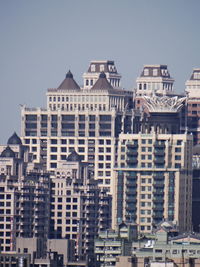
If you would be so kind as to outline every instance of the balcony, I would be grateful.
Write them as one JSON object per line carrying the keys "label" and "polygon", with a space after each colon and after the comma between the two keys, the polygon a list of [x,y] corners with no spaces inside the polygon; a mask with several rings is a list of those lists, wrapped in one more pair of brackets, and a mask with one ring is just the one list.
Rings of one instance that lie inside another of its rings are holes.
{"label": "balcony", "polygon": [[156,188],[163,188],[164,186],[164,181],[160,180],[159,182],[158,180],[153,182],[153,186]]}
{"label": "balcony", "polygon": [[131,164],[129,165],[133,164],[137,164],[138,160],[137,161],[137,157],[130,157],[126,160],[127,164]]}
{"label": "balcony", "polygon": [[163,203],[164,201],[163,197],[154,197],[153,200],[153,202],[158,203]]}
{"label": "balcony", "polygon": [[138,155],[138,151],[135,149],[128,149],[127,154],[129,156],[133,155],[131,156],[137,156]]}
{"label": "balcony", "polygon": [[132,174],[133,173],[128,172],[126,177],[128,178],[126,179],[132,179],[133,181],[133,178],[136,182],[137,178],[137,174],[136,173]]}
{"label": "balcony", "polygon": [[[133,202],[133,205],[126,205],[126,211],[128,215],[126,215],[130,217],[130,211],[131,213],[136,213],[136,212],[137,210],[136,206],[135,208],[136,202],[136,200],[134,204]],[[134,215],[131,215],[131,218],[134,217]],[[135,218],[136,216],[136,214],[135,214]]]}
{"label": "balcony", "polygon": [[165,154],[165,150],[163,149],[157,150],[159,149],[155,149],[154,153],[156,157],[157,156],[164,156]]}
{"label": "balcony", "polygon": [[126,181],[126,185],[127,187],[131,186],[136,187],[137,185],[137,183],[135,179],[133,180],[130,179]]}
{"label": "balcony", "polygon": [[126,191],[127,195],[136,195],[137,193],[136,185],[133,187],[126,188],[128,189]]}
{"label": "balcony", "polygon": [[157,164],[164,164],[165,162],[165,161],[164,157],[157,157],[154,159],[154,163]]}
{"label": "balcony", "polygon": [[[153,216],[154,220],[157,219],[158,220],[162,220],[163,216],[163,213],[161,212],[153,212]],[[157,223],[157,222],[156,221],[156,223]]]}
{"label": "balcony", "polygon": [[155,141],[154,147],[160,149],[164,149],[165,148],[165,144],[164,143],[156,142]]}
{"label": "balcony", "polygon": [[153,208],[154,211],[160,211],[158,212],[164,211],[164,207],[161,205],[154,205]]}
{"label": "balcony", "polygon": [[135,150],[138,146],[138,144],[136,143],[127,143],[127,148],[129,149],[134,148]]}

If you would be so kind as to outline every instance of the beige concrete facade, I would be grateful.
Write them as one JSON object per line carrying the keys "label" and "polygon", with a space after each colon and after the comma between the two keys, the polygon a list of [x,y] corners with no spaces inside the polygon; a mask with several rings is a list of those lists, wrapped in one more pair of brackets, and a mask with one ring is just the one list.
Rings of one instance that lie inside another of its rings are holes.
{"label": "beige concrete facade", "polygon": [[72,154],[68,157],[67,161],[62,161],[58,162],[58,167],[55,171],[55,175],[52,175],[51,179],[52,183],[51,200],[51,215],[50,230],[51,238],[71,239],[75,241],[75,251],[76,259],[81,260],[89,260],[93,256],[94,244],[94,239],[97,235],[99,231],[109,228],[111,224],[111,197],[106,194],[105,190],[99,189],[96,181],[90,178],[87,164],[80,161],[76,152],[71,160]]}
{"label": "beige concrete facade", "polygon": [[[88,72],[84,74],[84,87],[80,88],[72,89],[69,84],[74,83],[73,77],[70,73],[64,81],[65,85],[61,85],[68,88],[47,89],[47,109],[22,107],[21,114],[21,136],[23,143],[30,147],[30,150],[33,154],[35,162],[42,162],[46,164],[48,170],[54,170],[57,166],[57,161],[65,159],[74,149],[81,155],[83,160],[88,162],[94,178],[99,181],[99,185],[112,193],[113,184],[113,166],[116,164],[115,159],[116,143],[119,133],[135,132],[138,130],[139,118],[132,109],[132,104],[133,92],[121,89],[119,85],[121,76],[117,73],[113,62],[108,61],[98,62],[91,62]],[[96,82],[95,78],[93,84],[94,88],[90,85],[86,86],[86,80],[91,80],[94,75],[99,76],[102,63],[104,66],[104,70],[108,80],[105,78],[99,78]],[[96,88],[95,83],[98,83],[99,79],[102,81],[100,88]],[[92,65],[95,65],[95,72],[92,71]],[[138,123],[133,123],[135,119]],[[112,82],[110,85],[108,81]]]}
{"label": "beige concrete facade", "polygon": [[185,91],[187,95],[187,121],[188,131],[193,134],[194,141],[194,145],[196,144],[200,144],[200,70],[199,68],[197,69],[193,69],[193,72],[189,80],[186,81],[186,87]]}
{"label": "beige concrete facade", "polygon": [[38,168],[29,161],[31,157],[26,146],[22,146],[20,138],[14,134],[8,141],[8,147],[0,146],[0,223],[0,233],[1,251],[7,253],[16,251],[16,237],[39,237],[46,240],[48,233],[49,213],[50,185],[49,174]]}
{"label": "beige concrete facade", "polygon": [[192,136],[185,134],[160,134],[153,133],[149,134],[133,134],[127,135],[121,134],[119,137],[118,160],[118,164],[115,170],[115,182],[113,200],[112,222],[114,228],[121,221],[131,220],[138,224],[138,232],[151,232],[154,226],[164,219],[175,222],[179,227],[180,231],[187,231],[191,230],[192,180]]}

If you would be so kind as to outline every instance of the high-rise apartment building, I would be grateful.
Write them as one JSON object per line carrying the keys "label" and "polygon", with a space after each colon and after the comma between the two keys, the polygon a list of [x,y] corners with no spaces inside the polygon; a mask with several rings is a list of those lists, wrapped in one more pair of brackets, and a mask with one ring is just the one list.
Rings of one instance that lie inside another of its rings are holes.
{"label": "high-rise apartment building", "polygon": [[33,108],[22,107],[21,117],[22,121],[22,130],[21,134],[23,143],[29,146],[34,156],[35,162],[42,162],[46,164],[48,170],[52,170],[57,168],[57,161],[63,160],[75,149],[80,155],[83,161],[89,162],[89,166],[92,176],[99,181],[99,185],[111,192],[112,186],[112,177],[113,173],[112,169],[115,163],[116,149],[117,139],[120,133],[133,133],[139,131],[139,116],[132,110],[132,104],[133,92],[121,89],[120,84],[120,76],[117,71],[113,61],[92,61],[87,72],[83,74],[84,82],[84,87],[81,89],[74,79],[72,73],[68,72],[64,81],[56,88],[47,90],[47,109],[39,108],[31,109]]}
{"label": "high-rise apartment building", "polygon": [[149,126],[147,123],[140,133],[136,134],[122,134],[119,136],[118,159],[118,164],[115,169],[116,173],[115,188],[113,196],[113,228],[122,221],[131,220],[138,224],[138,231],[143,232],[151,232],[155,224],[165,219],[176,222],[179,226],[180,231],[187,231],[191,230],[192,189],[192,153],[193,139],[192,135],[184,134],[180,134],[178,127],[170,127],[170,123],[169,116],[172,119],[177,117],[176,113],[180,110],[184,99],[172,98],[163,97],[163,100],[158,97],[154,96],[154,98],[148,100],[148,111],[150,115]]}
{"label": "high-rise apartment building", "polygon": [[49,174],[45,172],[30,162],[31,155],[28,152],[28,147],[22,145],[20,138],[14,133],[8,140],[7,146],[0,146],[0,223],[0,233],[1,251],[4,252],[16,251],[16,238],[19,237],[36,238],[41,239],[44,241],[48,238],[49,222],[49,213],[50,185]]}
{"label": "high-rise apartment building", "polygon": [[187,121],[188,131],[193,134],[194,141],[194,145],[196,144],[200,144],[200,70],[199,68],[195,68],[189,80],[186,81],[186,89],[185,89],[187,96],[187,104],[188,108],[187,109]]}
{"label": "high-rise apartment building", "polygon": [[191,164],[192,154],[192,136],[185,134],[162,134],[151,133],[147,134],[142,134],[120,135],[120,141],[118,153],[119,157],[118,166],[116,169],[116,179],[115,190],[113,196],[113,227],[118,223],[129,219],[135,221],[138,225],[140,232],[151,232],[154,225],[165,219],[176,222],[179,225],[180,231],[187,231],[191,230],[192,185],[192,168]]}
{"label": "high-rise apartment building", "polygon": [[59,161],[55,173],[51,178],[51,210],[50,233],[50,238],[70,239],[75,241],[76,245],[75,250],[77,260],[88,260],[89,267],[90,266],[94,252],[94,240],[97,236],[98,232],[110,228],[111,224],[111,196],[107,195],[106,191],[99,188],[96,181],[90,177],[90,173],[88,170],[88,164],[81,161],[81,157],[74,151],[68,156],[67,160]]}

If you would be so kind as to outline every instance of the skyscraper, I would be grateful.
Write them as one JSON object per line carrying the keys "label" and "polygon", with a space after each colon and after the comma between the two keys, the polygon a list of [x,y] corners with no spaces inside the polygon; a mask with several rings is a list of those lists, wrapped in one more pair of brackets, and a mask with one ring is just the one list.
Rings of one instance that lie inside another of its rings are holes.
{"label": "skyscraper", "polygon": [[40,165],[39,168],[30,161],[31,157],[26,146],[22,145],[20,138],[14,133],[8,140],[7,146],[0,146],[0,219],[1,223],[0,230],[1,252],[16,251],[16,238],[20,237],[29,238],[35,238],[42,239],[44,244],[48,237],[49,223],[49,211],[50,185],[49,174],[42,170]]}
{"label": "skyscraper", "polygon": [[21,120],[22,130],[21,134],[23,143],[29,146],[34,156],[35,162],[42,162],[46,164],[48,170],[54,170],[57,166],[57,161],[65,159],[74,149],[79,153],[83,161],[89,162],[89,166],[92,176],[99,181],[99,185],[112,193],[112,187],[113,167],[115,162],[117,139],[120,133],[130,133],[139,131],[139,116],[132,110],[132,104],[133,92],[121,89],[120,84],[120,76],[117,71],[113,61],[92,61],[87,72],[83,74],[84,82],[84,87],[81,89],[74,79],[70,70],[61,84],[56,88],[47,90],[47,109],[39,108],[34,109],[30,108],[22,107]]}
{"label": "skyscraper", "polygon": [[171,98],[166,96],[162,98],[154,96],[149,102],[147,107],[151,118],[141,132],[137,134],[121,134],[119,137],[118,160],[118,164],[115,170],[116,172],[113,199],[113,228],[122,221],[134,221],[138,226],[138,231],[143,232],[151,232],[155,224],[160,222],[165,219],[175,222],[179,227],[180,231],[187,231],[191,230],[192,187],[192,150],[193,140],[192,135],[184,134],[180,134],[178,127],[172,127],[169,117],[169,112],[173,118],[177,118],[176,113],[180,112],[182,102],[186,99]]}
{"label": "skyscraper", "polygon": [[193,135],[194,141],[194,145],[196,144],[200,144],[200,70],[199,68],[195,68],[189,80],[186,81],[186,88],[185,90],[187,94],[188,99],[187,100],[187,107],[188,105],[187,112],[187,121],[188,131],[192,133]]}
{"label": "skyscraper", "polygon": [[50,238],[69,239],[74,240],[76,244],[75,251],[77,260],[88,260],[89,263],[92,260],[94,252],[94,239],[96,238],[99,231],[105,230],[111,227],[111,196],[107,195],[106,191],[98,187],[98,182],[91,178],[88,169],[88,164],[82,162],[80,156],[74,151],[68,156],[67,160],[58,161],[58,166],[55,170],[55,174],[51,178],[51,209],[50,232]]}

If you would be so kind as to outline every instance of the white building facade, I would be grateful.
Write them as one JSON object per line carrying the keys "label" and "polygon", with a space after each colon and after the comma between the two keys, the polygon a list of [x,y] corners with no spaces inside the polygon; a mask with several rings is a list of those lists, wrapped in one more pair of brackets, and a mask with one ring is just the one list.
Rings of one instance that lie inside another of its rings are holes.
{"label": "white building facade", "polygon": [[74,149],[81,155],[83,161],[89,162],[89,166],[92,174],[99,182],[100,186],[106,188],[112,193],[112,169],[115,163],[116,148],[116,144],[119,133],[128,133],[138,131],[139,123],[139,117],[134,112],[132,108],[132,102],[133,92],[124,90],[120,88],[120,76],[117,71],[113,61],[94,61],[90,63],[88,72],[84,73],[84,87],[82,88],[76,83],[71,72],[67,73],[66,77],[59,87],[55,89],[48,89],[47,94],[47,109],[22,107],[21,116],[21,136],[24,143],[29,146],[34,156],[36,162],[42,162],[46,164],[48,170],[54,170],[57,166],[57,161],[65,159]]}

